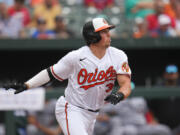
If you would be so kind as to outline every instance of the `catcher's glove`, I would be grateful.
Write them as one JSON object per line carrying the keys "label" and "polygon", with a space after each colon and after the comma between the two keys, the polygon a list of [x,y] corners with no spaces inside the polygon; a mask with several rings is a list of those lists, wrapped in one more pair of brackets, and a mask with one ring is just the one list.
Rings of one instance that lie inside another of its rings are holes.
{"label": "catcher's glove", "polygon": [[124,99],[124,94],[121,92],[117,93],[114,93],[107,96],[104,100],[111,103],[112,104],[116,105],[118,103],[122,100]]}
{"label": "catcher's glove", "polygon": [[15,94],[17,94],[24,91],[25,90],[27,90],[27,85],[23,83],[15,82],[10,82],[5,84],[4,83],[3,88],[5,88],[7,90],[11,88],[14,89],[15,89],[14,95]]}

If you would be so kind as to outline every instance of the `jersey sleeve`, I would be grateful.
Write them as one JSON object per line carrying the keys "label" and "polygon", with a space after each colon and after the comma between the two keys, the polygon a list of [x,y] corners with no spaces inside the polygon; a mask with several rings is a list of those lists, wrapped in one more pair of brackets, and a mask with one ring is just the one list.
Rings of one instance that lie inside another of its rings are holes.
{"label": "jersey sleeve", "polygon": [[128,63],[128,58],[126,54],[122,51],[121,51],[117,53],[117,57],[119,58],[115,59],[118,61],[116,61],[117,65],[117,71],[116,69],[117,74],[124,74],[131,75],[131,70]]}
{"label": "jersey sleeve", "polygon": [[55,78],[60,81],[62,81],[66,79],[73,73],[75,58],[76,58],[73,52],[70,52],[57,62],[57,63],[50,67],[51,72],[54,78]]}

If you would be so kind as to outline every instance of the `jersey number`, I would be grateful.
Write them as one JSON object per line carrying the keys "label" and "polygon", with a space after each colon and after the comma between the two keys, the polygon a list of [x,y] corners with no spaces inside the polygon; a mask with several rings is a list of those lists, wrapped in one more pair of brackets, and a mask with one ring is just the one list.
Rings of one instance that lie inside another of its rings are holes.
{"label": "jersey number", "polygon": [[109,88],[106,90],[107,93],[111,91],[113,89],[114,85],[113,83],[110,83],[105,86]]}

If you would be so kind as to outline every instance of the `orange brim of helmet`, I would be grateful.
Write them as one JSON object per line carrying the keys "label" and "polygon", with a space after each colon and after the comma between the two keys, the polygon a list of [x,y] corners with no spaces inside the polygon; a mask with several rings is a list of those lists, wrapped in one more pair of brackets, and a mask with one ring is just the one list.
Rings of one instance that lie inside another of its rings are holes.
{"label": "orange brim of helmet", "polygon": [[98,32],[105,29],[112,29],[116,27],[113,25],[105,25],[95,30],[95,32]]}

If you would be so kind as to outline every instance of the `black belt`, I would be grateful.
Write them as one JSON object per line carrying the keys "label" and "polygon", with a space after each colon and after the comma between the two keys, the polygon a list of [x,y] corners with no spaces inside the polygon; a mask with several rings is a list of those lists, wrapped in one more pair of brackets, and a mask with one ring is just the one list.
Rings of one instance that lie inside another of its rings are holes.
{"label": "black belt", "polygon": [[[99,109],[95,110],[87,109],[79,106],[75,106],[80,108],[86,110],[93,112],[99,112],[101,110]],[[66,96],[64,95],[63,95],[64,97]]]}
{"label": "black belt", "polygon": [[100,110],[101,109],[94,110],[83,108],[84,107],[76,106],[82,109],[87,110],[93,112],[99,112]]}

